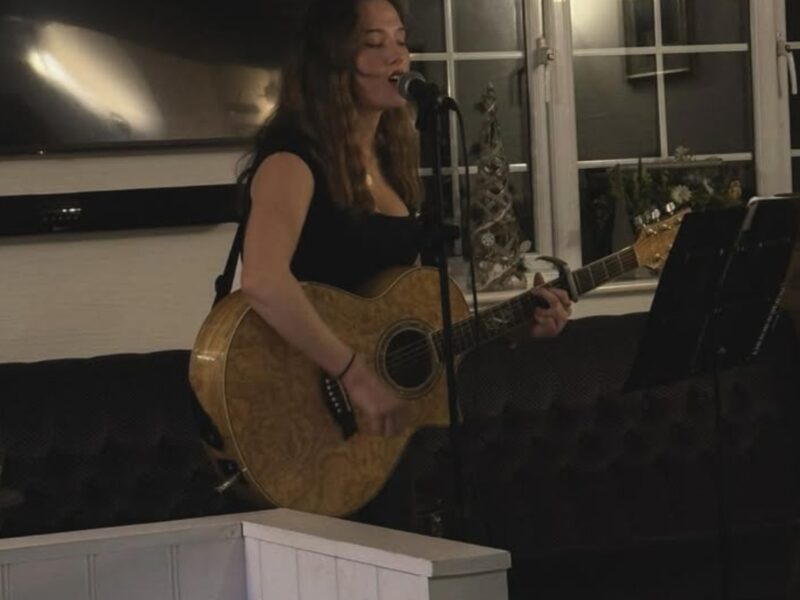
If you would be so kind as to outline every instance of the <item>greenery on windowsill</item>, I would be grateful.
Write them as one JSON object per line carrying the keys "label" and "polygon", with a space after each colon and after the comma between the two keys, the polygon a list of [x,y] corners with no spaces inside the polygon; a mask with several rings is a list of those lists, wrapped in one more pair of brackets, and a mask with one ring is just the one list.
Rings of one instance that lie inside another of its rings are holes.
{"label": "greenery on windowsill", "polygon": [[641,224],[657,220],[662,215],[684,207],[690,207],[695,211],[725,208],[739,205],[742,200],[742,175],[740,166],[713,158],[700,160],[692,156],[688,148],[678,147],[671,158],[657,163],[644,164],[641,158],[634,167],[617,165],[607,170],[608,192],[593,200],[593,208],[598,227],[602,229],[607,227],[610,219],[614,219],[616,211],[623,207],[632,230]]}

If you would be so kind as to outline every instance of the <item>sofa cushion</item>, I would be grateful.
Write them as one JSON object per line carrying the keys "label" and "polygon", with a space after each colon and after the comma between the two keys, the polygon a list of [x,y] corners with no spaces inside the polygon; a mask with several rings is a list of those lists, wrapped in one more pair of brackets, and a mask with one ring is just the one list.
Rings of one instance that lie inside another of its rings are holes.
{"label": "sofa cushion", "polygon": [[194,398],[187,380],[189,351],[166,351],[140,355],[130,354],[0,365],[0,445],[5,455],[0,487],[22,494],[22,502],[3,511],[0,532],[3,537],[191,517],[246,509],[232,497],[222,496],[212,491],[217,479],[205,454],[194,419]]}

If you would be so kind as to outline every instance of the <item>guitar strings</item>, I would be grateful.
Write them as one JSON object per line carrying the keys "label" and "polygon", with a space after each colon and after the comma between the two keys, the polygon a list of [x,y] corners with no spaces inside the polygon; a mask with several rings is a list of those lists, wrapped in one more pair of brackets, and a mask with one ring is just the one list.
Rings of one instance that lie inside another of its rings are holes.
{"label": "guitar strings", "polygon": [[[424,356],[436,351],[436,344],[429,338],[409,343],[394,350],[386,353],[386,363],[388,367],[397,367],[419,359]],[[469,342],[473,335],[473,329],[467,323],[463,322],[455,327],[453,334],[453,340],[456,344]],[[487,336],[488,340],[500,334],[488,329],[483,331]],[[438,331],[435,333],[442,333]]]}
{"label": "guitar strings", "polygon": [[[435,351],[435,344],[428,339],[412,342],[391,352],[387,352],[386,359],[386,367],[397,367],[418,359],[429,353],[432,347]],[[494,314],[499,316],[502,325],[506,325],[509,320],[513,321],[518,319],[518,315],[523,318],[530,316],[530,309],[534,306],[526,306],[524,302],[532,300],[523,294],[508,302],[487,310],[481,321],[485,321]],[[453,324],[453,339],[455,343],[468,341],[473,334],[474,328],[474,317],[470,317]],[[499,334],[489,329],[484,329],[484,333],[488,335],[488,339],[495,337]],[[436,334],[442,334],[440,329]]]}
{"label": "guitar strings", "polygon": [[[392,351],[386,353],[386,364],[390,367],[397,367],[413,361],[431,353],[431,349],[435,351],[436,345],[430,337],[423,340],[411,342]],[[453,334],[453,339],[456,344],[461,343],[468,342],[472,336],[473,329],[467,321],[463,321],[459,324],[455,324]],[[441,330],[435,333],[440,334]]]}
{"label": "guitar strings", "polygon": [[[388,367],[397,367],[418,359],[430,353],[435,345],[428,339],[412,342],[386,354],[386,363]],[[520,303],[522,296],[507,304],[505,304],[493,309],[488,309],[483,321],[494,312],[500,316],[502,325],[506,325],[509,319],[513,321],[518,319],[518,311],[520,317],[525,318],[529,316],[525,306]],[[454,342],[459,343],[468,342],[473,335],[472,317],[458,322],[454,324],[453,333]],[[487,340],[498,336],[499,332],[488,329],[484,329],[483,333],[487,335]],[[442,334],[439,329],[436,334]]]}
{"label": "guitar strings", "polygon": [[[436,352],[436,345],[430,338],[409,343],[385,354],[387,367],[398,367]],[[468,341],[474,329],[470,326],[473,317],[469,318],[454,324],[453,339],[456,344]],[[624,254],[616,258],[620,263],[623,272],[636,264],[635,256],[630,257]],[[516,309],[520,308],[524,316],[526,312],[524,306],[509,303],[498,311],[501,316],[505,310],[510,310],[512,318],[516,318]],[[597,265],[593,262],[574,274],[581,275],[585,274],[594,279],[594,274],[591,269]],[[488,340],[500,334],[487,329],[483,332],[488,335]],[[604,264],[606,279],[611,278],[608,266]],[[554,285],[553,281],[544,285]],[[523,299],[523,295],[514,300]],[[489,309],[486,313],[491,313],[493,309]],[[441,334],[441,330],[435,333]]]}

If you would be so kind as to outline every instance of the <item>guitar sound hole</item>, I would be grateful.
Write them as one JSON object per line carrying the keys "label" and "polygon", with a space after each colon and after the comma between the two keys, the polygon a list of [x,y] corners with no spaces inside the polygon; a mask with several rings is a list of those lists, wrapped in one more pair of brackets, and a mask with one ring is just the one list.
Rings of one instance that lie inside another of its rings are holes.
{"label": "guitar sound hole", "polygon": [[386,346],[385,357],[386,374],[399,387],[407,389],[417,389],[426,383],[430,376],[433,364],[428,336],[422,331],[414,329],[403,329],[391,336]]}

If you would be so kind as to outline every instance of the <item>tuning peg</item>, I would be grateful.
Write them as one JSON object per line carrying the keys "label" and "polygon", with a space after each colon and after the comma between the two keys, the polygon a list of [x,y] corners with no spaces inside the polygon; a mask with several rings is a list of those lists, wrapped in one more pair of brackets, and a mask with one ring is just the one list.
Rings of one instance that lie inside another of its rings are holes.
{"label": "tuning peg", "polygon": [[675,213],[677,209],[677,205],[673,202],[669,202],[664,206],[664,210],[666,214],[671,215]]}

